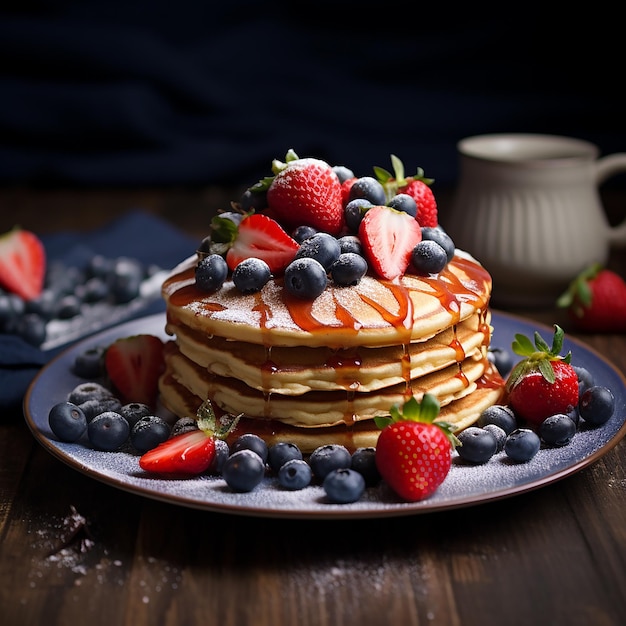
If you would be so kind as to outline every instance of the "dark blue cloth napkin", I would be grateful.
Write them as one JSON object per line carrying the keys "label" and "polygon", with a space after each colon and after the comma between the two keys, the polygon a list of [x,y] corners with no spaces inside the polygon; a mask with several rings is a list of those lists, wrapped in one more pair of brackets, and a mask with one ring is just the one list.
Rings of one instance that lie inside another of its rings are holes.
{"label": "dark blue cloth napkin", "polygon": [[[100,254],[106,257],[127,256],[137,259],[146,265],[155,264],[164,269],[169,269],[191,254],[197,247],[197,241],[156,216],[137,210],[133,210],[104,227],[92,232],[64,232],[42,237],[48,262],[61,261],[69,266],[84,266],[86,261],[94,255]],[[14,335],[0,334],[0,415],[19,411],[27,388],[37,373],[61,348],[46,351],[40,350]],[[133,314],[133,318],[164,311],[164,303],[160,298]]]}

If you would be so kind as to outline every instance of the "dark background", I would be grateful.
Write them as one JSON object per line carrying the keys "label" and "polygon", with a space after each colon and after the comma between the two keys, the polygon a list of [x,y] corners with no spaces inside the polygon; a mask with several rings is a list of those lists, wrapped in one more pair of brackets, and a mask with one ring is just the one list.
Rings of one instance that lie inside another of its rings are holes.
{"label": "dark background", "polygon": [[44,0],[18,3],[19,8],[0,10],[0,186],[111,186],[251,184],[267,173],[272,158],[283,158],[289,147],[302,156],[315,156],[351,167],[357,175],[370,174],[373,165],[389,166],[389,154],[397,154],[411,173],[419,165],[444,188],[457,180],[456,142],[467,135],[497,132],[543,132],[576,136],[597,143],[603,154],[626,150],[626,137],[622,91],[624,50],[617,33],[619,19],[598,5],[562,15],[530,3],[503,7],[501,13],[472,4],[380,3],[366,8],[362,2],[231,1],[221,3],[187,0],[165,3],[142,0]]}

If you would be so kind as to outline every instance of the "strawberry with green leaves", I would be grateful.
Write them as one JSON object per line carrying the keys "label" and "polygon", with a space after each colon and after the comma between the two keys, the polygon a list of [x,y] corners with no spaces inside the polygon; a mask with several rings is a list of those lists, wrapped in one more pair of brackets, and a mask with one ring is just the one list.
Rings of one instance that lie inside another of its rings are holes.
{"label": "strawberry with green leaves", "polygon": [[224,439],[233,431],[240,417],[228,415],[217,421],[211,402],[207,399],[198,409],[196,418],[198,429],[191,430],[171,437],[154,448],[144,453],[139,460],[140,467],[147,472],[163,474],[197,476],[209,469],[216,453],[215,439]]}
{"label": "strawberry with green leaves", "polygon": [[381,278],[392,280],[403,275],[410,263],[413,249],[422,240],[422,233],[419,223],[407,213],[385,206],[375,206],[367,210],[359,226],[359,235],[364,255],[371,269]]}
{"label": "strawberry with green leaves", "polygon": [[382,429],[376,445],[375,461],[380,474],[397,495],[408,501],[417,501],[425,499],[434,493],[442,483],[450,470],[452,451],[459,442],[453,433],[452,426],[445,422],[435,420],[439,414],[440,406],[436,397],[425,393],[420,404],[413,396],[401,406],[395,405],[391,408],[389,417],[375,417],[376,425]]}
{"label": "strawberry with green leaves", "polygon": [[159,337],[149,334],[139,334],[131,336],[122,337],[114,341],[106,350],[104,360],[106,374],[124,402],[136,402],[145,404],[153,408],[156,406],[158,393],[158,381],[165,368],[164,355],[164,344]]}
{"label": "strawberry with green leaves", "polygon": [[557,306],[566,309],[575,330],[583,332],[604,333],[621,333],[626,332],[626,282],[621,276],[599,264],[593,264],[581,273],[572,281],[567,290],[557,301]]}
{"label": "strawberry with green leaves", "polygon": [[556,324],[552,346],[548,345],[537,331],[534,335],[535,341],[534,346],[529,338],[522,334],[516,334],[512,347],[514,353],[525,358],[514,366],[507,379],[506,386],[509,406],[517,416],[538,427],[547,417],[561,413],[567,413],[578,404],[579,390],[577,373],[571,364],[571,352],[563,356],[560,353],[563,347],[564,330]]}
{"label": "strawberry with green leaves", "polygon": [[339,235],[344,225],[344,215],[342,199],[342,188],[339,179],[329,164],[322,160],[313,158],[299,158],[293,150],[288,151],[285,162],[274,160],[272,168],[275,176],[263,179],[256,185],[267,189],[267,201],[269,209],[279,221],[292,227],[303,225],[311,226],[317,230],[327,232],[333,235]]}
{"label": "strawberry with green leaves", "polygon": [[44,282],[46,269],[46,256],[43,244],[37,235],[30,231],[16,227],[0,236],[0,286],[10,292],[15,294],[28,301],[32,300],[41,294]]}
{"label": "strawberry with green leaves", "polygon": [[438,223],[438,210],[436,200],[431,187],[434,180],[425,176],[422,168],[418,168],[416,174],[412,176],[405,176],[405,171],[403,163],[397,156],[392,154],[391,158],[393,170],[393,174],[381,167],[374,167],[374,172],[377,180],[383,184],[388,199],[399,193],[404,193],[413,197],[417,205],[417,213],[415,217],[421,227],[436,227]]}

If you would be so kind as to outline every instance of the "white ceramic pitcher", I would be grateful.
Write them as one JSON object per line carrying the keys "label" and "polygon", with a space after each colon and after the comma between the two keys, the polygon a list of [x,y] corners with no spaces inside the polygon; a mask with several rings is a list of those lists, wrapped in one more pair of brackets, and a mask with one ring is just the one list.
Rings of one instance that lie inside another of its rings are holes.
{"label": "white ceramic pitcher", "polygon": [[576,275],[594,262],[606,263],[611,246],[626,246],[626,220],[611,228],[601,203],[598,186],[609,177],[626,170],[626,152],[599,157],[599,149],[594,144],[574,138],[535,134],[493,134],[465,138],[457,144],[460,161],[460,182],[444,227],[458,247],[470,252],[488,269],[494,280],[492,299],[493,306],[512,307],[551,306]]}

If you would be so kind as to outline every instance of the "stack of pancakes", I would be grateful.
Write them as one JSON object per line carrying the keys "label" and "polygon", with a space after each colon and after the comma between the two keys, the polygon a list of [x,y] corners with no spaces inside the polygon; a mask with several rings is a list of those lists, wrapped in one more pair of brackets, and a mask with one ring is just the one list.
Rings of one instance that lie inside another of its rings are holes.
{"label": "stack of pancakes", "polygon": [[174,269],[162,286],[167,312],[166,332],[174,338],[166,344],[166,370],[159,383],[163,405],[178,416],[192,416],[207,397],[218,413],[244,414],[233,437],[246,431],[261,435],[270,445],[278,441],[292,441],[306,453],[326,443],[340,443],[352,450],[362,446],[375,446],[380,431],[372,418],[389,414],[390,407],[414,395],[419,401],[425,392],[437,396],[441,406],[440,419],[452,423],[457,432],[476,421],[483,409],[499,400],[504,382],[486,357],[491,337],[489,302],[492,282],[489,273],[473,258],[458,249],[453,260],[436,276],[406,275],[392,282],[366,275],[355,287],[328,286],[322,295],[310,302],[288,295],[280,278],[270,280],[260,292],[244,295],[229,280],[216,293],[201,292],[195,285],[196,256],[191,257]]}

